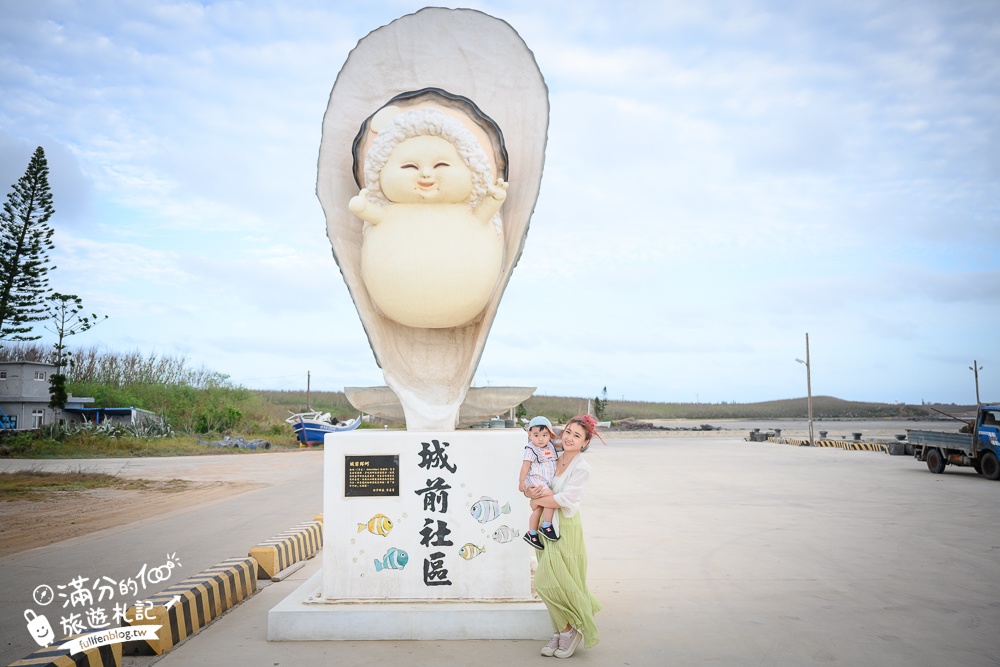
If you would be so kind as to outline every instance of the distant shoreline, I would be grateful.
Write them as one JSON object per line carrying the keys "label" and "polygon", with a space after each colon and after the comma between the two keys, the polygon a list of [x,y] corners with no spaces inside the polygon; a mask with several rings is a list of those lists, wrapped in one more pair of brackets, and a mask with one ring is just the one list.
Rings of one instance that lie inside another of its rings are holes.
{"label": "distant shoreline", "polygon": [[[644,426],[630,428],[612,427],[604,430],[613,437],[676,437],[680,436],[719,437],[745,436],[754,429],[764,432],[780,430],[782,436],[797,437],[808,437],[808,418],[774,418],[770,419],[674,419],[628,420],[633,423],[640,423]],[[821,438],[821,432],[826,432],[829,439],[854,440],[854,433],[861,433],[863,438],[893,439],[905,433],[907,429],[947,431],[958,431],[962,426],[961,422],[946,418],[937,419],[879,418],[826,418],[813,420],[814,438]]]}

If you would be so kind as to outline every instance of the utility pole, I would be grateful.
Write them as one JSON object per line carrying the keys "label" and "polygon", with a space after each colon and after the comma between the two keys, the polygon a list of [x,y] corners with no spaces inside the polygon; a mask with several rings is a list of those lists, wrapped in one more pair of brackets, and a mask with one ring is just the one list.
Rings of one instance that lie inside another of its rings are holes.
{"label": "utility pole", "polygon": [[974,359],[973,365],[968,368],[974,372],[975,378],[976,395],[977,403],[977,411],[981,404],[980,397],[978,379],[978,370],[982,370],[983,367],[978,365],[977,361]]}
{"label": "utility pole", "polygon": [[796,358],[796,361],[805,365],[807,372],[807,399],[809,427],[809,438],[810,446],[815,446],[814,437],[813,412],[811,390],[811,371],[810,362],[809,339],[809,334],[805,333],[806,349],[806,361]]}

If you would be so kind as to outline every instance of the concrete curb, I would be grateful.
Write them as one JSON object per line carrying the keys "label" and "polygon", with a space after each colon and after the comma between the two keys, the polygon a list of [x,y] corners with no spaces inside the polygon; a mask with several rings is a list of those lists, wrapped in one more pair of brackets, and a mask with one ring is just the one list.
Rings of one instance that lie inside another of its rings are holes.
{"label": "concrete curb", "polygon": [[816,446],[825,447],[836,447],[850,451],[876,451],[888,453],[889,449],[889,445],[882,443],[869,443],[850,441],[828,440],[815,441]]}
{"label": "concrete curb", "polygon": [[313,557],[323,545],[323,524],[315,520],[301,523],[297,526],[251,548],[248,555],[258,563],[257,577],[270,579],[295,563]]}
{"label": "concrete curb", "polygon": [[[832,440],[816,440],[814,446],[819,447],[831,447],[838,448],[850,451],[876,451],[886,453],[890,453],[890,445],[885,443],[868,443],[852,441]],[[805,439],[776,437],[769,437],[767,442],[797,446],[809,446],[809,440]]]}
{"label": "concrete curb", "polygon": [[130,644],[137,652],[161,655],[186,638],[196,633],[207,624],[256,592],[258,564],[255,559],[248,557],[228,559],[151,597],[152,607],[129,607],[125,617],[132,616],[132,621],[124,620],[123,625],[135,626],[153,624],[161,625],[156,641],[146,640]]}

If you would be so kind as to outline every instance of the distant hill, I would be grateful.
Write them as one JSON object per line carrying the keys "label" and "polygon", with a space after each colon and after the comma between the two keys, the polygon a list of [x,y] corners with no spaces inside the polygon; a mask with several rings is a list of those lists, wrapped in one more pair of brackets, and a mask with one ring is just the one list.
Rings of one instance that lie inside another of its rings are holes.
{"label": "distant hill", "polygon": [[252,390],[257,394],[270,406],[273,417],[283,419],[288,417],[289,412],[294,413],[316,410],[329,413],[340,419],[349,419],[357,415],[357,411],[351,406],[343,392],[319,392],[313,391],[308,394],[304,391]]}
{"label": "distant hill", "polygon": [[[803,397],[751,403],[668,403],[609,400],[605,418],[615,420],[628,418],[649,419],[791,419],[808,417],[807,399]],[[813,396],[814,419],[886,419],[947,418],[931,409],[935,408],[959,417],[975,412],[975,406],[907,405],[851,401],[829,396]],[[535,395],[523,403],[525,411],[530,416],[542,414],[560,422],[587,411],[588,399],[577,397],[541,396]],[[287,411],[298,412],[306,409],[306,391],[257,391],[272,407],[275,417],[287,417]],[[357,412],[347,401],[343,392],[310,392],[309,404],[312,409],[326,411],[342,419],[353,417]]]}
{"label": "distant hill", "polygon": [[[642,419],[782,419],[805,418],[808,414],[807,397],[749,403],[664,403],[609,400],[605,418],[615,420],[631,417]],[[908,405],[851,401],[829,396],[813,396],[813,415],[815,419],[904,419],[945,417],[933,411],[932,406],[958,417],[975,411],[975,406],[946,406]],[[542,414],[559,419],[567,418],[586,410],[587,399],[561,397],[534,396],[523,404],[529,414]]]}

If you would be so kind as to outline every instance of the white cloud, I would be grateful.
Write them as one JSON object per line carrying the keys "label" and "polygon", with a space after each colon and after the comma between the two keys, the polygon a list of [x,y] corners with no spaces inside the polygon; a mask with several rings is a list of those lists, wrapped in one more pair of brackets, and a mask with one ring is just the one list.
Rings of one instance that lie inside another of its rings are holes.
{"label": "white cloud", "polygon": [[[534,51],[550,88],[551,122],[544,181],[525,250],[502,304],[478,376],[501,384],[536,384],[549,393],[595,394],[605,384],[612,394],[651,399],[754,400],[802,394],[802,333],[814,335],[817,391],[853,398],[965,400],[967,381],[955,360],[987,356],[996,324],[999,201],[1000,25],[990,3],[818,3],[777,9],[767,4],[629,2],[627,11],[597,2],[495,2],[477,5],[511,23]],[[71,3],[51,1],[5,5],[0,40],[0,175],[16,181],[35,145],[47,147],[57,201],[58,284],[113,317],[88,336],[109,344],[178,351],[236,378],[295,378],[309,368],[332,387],[382,383],[331,253],[313,189],[322,116],[336,73],[357,40],[376,27],[422,6],[410,0],[369,7],[306,3],[231,2]],[[538,333],[524,316],[541,305],[553,311],[553,322]],[[564,314],[575,308],[590,315],[579,327],[568,326]],[[981,328],[954,326],[972,312],[985,319]]]}

